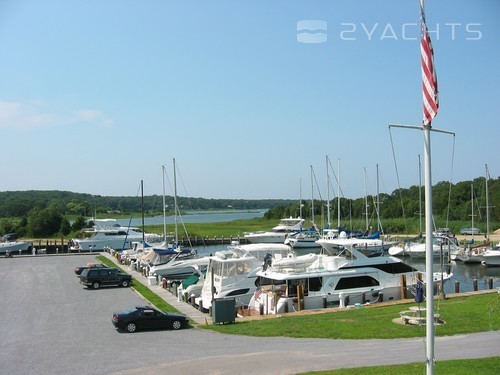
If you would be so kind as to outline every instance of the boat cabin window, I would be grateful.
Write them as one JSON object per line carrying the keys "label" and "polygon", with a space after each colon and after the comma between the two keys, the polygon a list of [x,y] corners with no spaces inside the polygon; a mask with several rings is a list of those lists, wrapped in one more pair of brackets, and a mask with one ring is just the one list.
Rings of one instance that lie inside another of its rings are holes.
{"label": "boat cabin window", "polygon": [[175,254],[170,253],[164,254],[155,253],[155,254],[152,260],[151,259],[151,264],[157,265],[164,264],[168,262],[177,255]]}
{"label": "boat cabin window", "polygon": [[348,259],[352,259],[353,260],[357,259],[357,257],[353,255],[353,253],[346,247],[342,245],[334,245],[330,248],[327,248],[323,247],[322,250],[322,254],[326,255],[335,256],[342,256]]}
{"label": "boat cabin window", "polygon": [[401,274],[413,272],[419,272],[418,270],[411,266],[402,262],[399,262],[395,263],[385,263],[372,266],[384,272],[392,274]]}
{"label": "boat cabin window", "polygon": [[117,232],[103,232],[105,236],[126,236],[127,234],[127,233],[123,231],[119,231]]}
{"label": "boat cabin window", "polygon": [[252,264],[250,261],[245,261],[241,260],[241,261],[226,263],[223,268],[221,277],[233,277],[239,275],[244,275],[248,273],[253,269]]}
{"label": "boat cabin window", "polygon": [[214,276],[222,276],[222,262],[212,261],[210,263],[210,270]]}
{"label": "boat cabin window", "polygon": [[370,276],[364,275],[366,276],[345,277],[341,278],[334,289],[336,290],[353,289],[357,288],[377,286],[380,284],[377,280]]}
{"label": "boat cabin window", "polygon": [[246,261],[242,260],[234,262],[227,262],[225,263],[212,260],[210,263],[210,270],[214,276],[217,276],[225,278],[237,276],[245,275],[254,269],[251,261]]}
{"label": "boat cabin window", "polygon": [[313,278],[298,279],[288,280],[286,289],[287,293],[287,297],[296,297],[298,293],[297,294],[297,289],[298,285],[304,285],[304,295],[308,295],[309,292],[317,291],[321,290],[322,284],[322,279],[319,277],[311,277]]}

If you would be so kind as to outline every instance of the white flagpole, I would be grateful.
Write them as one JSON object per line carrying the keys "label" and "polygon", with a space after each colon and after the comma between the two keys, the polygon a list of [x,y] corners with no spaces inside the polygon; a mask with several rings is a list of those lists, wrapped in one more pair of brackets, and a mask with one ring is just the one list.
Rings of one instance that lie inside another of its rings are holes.
{"label": "white flagpole", "polygon": [[426,348],[426,370],[427,375],[432,375],[434,372],[434,325],[433,274],[433,254],[432,211],[432,186],[431,163],[431,148],[430,125],[423,127],[425,155],[424,161],[425,191],[425,217],[426,245],[425,249],[426,263]]}
{"label": "white flagpole", "polygon": [[[432,209],[432,185],[431,162],[431,123],[423,126],[424,140],[424,173],[425,195],[425,218],[426,244],[425,248],[426,264],[426,353],[426,375],[434,375],[434,311],[433,288],[433,256]],[[424,10],[424,0],[420,0],[423,16],[425,15]]]}

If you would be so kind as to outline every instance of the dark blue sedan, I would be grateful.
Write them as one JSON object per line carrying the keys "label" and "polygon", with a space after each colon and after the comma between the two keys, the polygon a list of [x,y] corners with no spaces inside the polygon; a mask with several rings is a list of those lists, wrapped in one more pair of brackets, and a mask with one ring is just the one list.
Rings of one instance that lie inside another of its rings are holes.
{"label": "dark blue sedan", "polygon": [[132,309],[120,312],[113,313],[112,322],[115,327],[126,330],[131,333],[141,329],[171,329],[176,330],[188,326],[189,319],[181,314],[163,312],[155,308],[148,306],[138,306]]}

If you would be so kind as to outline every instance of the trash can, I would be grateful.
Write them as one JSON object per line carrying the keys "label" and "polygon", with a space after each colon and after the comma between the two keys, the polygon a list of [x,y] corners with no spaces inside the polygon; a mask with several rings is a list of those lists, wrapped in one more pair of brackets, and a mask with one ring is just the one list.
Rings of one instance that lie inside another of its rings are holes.
{"label": "trash can", "polygon": [[235,309],[236,304],[234,298],[230,298],[226,299],[215,299],[212,304],[212,320],[214,324],[234,323],[236,314]]}

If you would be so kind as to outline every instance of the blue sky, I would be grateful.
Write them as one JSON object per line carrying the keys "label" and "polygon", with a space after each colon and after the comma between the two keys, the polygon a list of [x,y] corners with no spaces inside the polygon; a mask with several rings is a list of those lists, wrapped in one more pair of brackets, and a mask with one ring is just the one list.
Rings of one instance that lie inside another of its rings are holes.
{"label": "blue sky", "polygon": [[[0,134],[2,141],[0,190],[63,190],[100,195],[135,196],[143,179],[145,195],[162,193],[162,164],[166,164],[172,181],[172,158],[177,159],[179,195],[192,197],[258,199],[273,198],[306,199],[311,196],[310,164],[316,176],[315,197],[326,197],[326,155],[337,173],[337,164],[340,159],[340,179],[343,195],[354,198],[364,196],[364,172],[366,168],[370,194],[376,193],[376,164],[380,172],[380,191],[391,193],[398,185],[387,123],[421,124],[422,108],[419,38],[419,4],[417,0],[286,1],[48,0],[0,1]],[[433,183],[452,180],[456,182],[482,176],[487,163],[492,178],[499,177],[500,59],[500,1],[426,0],[426,16],[434,48],[440,95],[440,110],[432,126],[456,132],[456,138],[438,133],[432,135]],[[423,155],[423,139],[420,131],[395,129],[391,131],[402,188],[418,184],[418,154]],[[312,36],[322,43],[304,43],[297,25],[302,20],[322,21],[324,28]]]}

